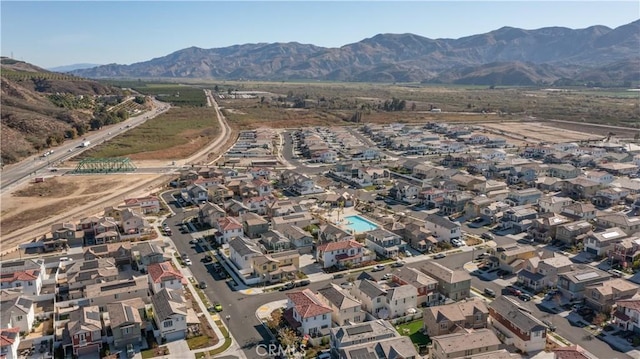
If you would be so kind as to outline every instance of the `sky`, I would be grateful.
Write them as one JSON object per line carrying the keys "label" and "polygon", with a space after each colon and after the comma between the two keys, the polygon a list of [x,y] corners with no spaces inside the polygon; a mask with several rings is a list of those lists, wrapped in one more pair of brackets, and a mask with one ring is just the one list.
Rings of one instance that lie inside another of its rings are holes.
{"label": "sky", "polygon": [[577,29],[599,24],[614,28],[640,19],[640,2],[636,1],[484,1],[302,1],[131,1],[19,1],[1,0],[0,5],[0,51],[3,56],[8,56],[46,68],[81,63],[104,64],[112,63],[129,64],[164,56],[187,47],[216,48],[248,43],[273,42],[296,42],[328,47],[338,47],[372,37],[380,33],[412,33],[430,38],[458,38],[491,31],[506,26],[533,29],[552,26],[559,26]]}

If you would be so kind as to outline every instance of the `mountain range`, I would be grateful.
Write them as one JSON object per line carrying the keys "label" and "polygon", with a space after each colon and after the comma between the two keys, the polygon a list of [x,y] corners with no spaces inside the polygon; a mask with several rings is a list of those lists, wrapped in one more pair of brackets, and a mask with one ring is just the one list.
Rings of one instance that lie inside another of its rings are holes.
{"label": "mountain range", "polygon": [[491,85],[551,85],[558,82],[564,84],[593,82],[602,85],[614,84],[627,86],[640,84],[640,20],[613,29],[599,25],[581,29],[550,27],[533,30],[505,27],[486,33],[455,39],[431,39],[413,34],[382,34],[337,48],[328,48],[294,42],[248,44],[209,49],[194,47],[183,49],[162,57],[129,65],[112,64],[70,71],[74,75],[92,78],[207,78],[234,80],[313,80],[379,82],[422,82]]}
{"label": "mountain range", "polygon": [[70,72],[74,70],[84,69],[97,67],[101,65],[99,64],[83,63],[79,63],[77,64],[67,65],[49,68],[47,68],[48,71],[59,72]]}

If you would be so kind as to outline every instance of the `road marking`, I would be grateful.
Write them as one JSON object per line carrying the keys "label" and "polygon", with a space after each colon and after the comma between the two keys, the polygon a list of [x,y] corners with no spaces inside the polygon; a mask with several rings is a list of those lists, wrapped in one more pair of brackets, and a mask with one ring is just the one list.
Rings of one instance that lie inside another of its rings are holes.
{"label": "road marking", "polygon": [[245,294],[252,294],[253,293],[253,289],[247,289],[245,292]]}
{"label": "road marking", "polygon": [[259,308],[258,311],[261,312],[265,312],[269,311],[269,307],[267,306],[263,306]]}

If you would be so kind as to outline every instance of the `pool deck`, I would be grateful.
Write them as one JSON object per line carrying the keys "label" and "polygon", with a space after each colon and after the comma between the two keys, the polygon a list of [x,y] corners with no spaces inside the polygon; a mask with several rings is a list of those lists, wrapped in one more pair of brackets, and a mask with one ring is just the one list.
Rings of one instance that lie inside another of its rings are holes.
{"label": "pool deck", "polygon": [[[341,228],[345,230],[351,231],[351,228],[346,224],[345,217],[357,216],[365,220],[374,224],[378,228],[383,227],[379,224],[367,218],[357,211],[352,207],[348,207],[337,210],[339,209],[334,209],[323,215],[328,221]],[[357,231],[353,234],[363,233],[365,231]]]}

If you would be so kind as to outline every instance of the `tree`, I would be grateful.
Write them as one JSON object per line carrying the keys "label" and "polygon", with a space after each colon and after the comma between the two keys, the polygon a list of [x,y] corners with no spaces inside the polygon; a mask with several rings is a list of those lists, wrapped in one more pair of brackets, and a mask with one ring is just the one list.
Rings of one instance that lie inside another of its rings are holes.
{"label": "tree", "polygon": [[219,89],[220,90],[218,85],[215,85],[214,87],[214,91],[215,93],[219,93]]}
{"label": "tree", "polygon": [[271,317],[267,319],[266,323],[267,327],[274,331],[278,329],[281,325],[283,316],[282,315],[282,311],[278,309],[279,310],[276,310],[271,313]]}
{"label": "tree", "polygon": [[298,337],[296,333],[290,328],[283,328],[278,331],[278,335],[280,343],[285,347],[293,347],[296,343],[298,341]]}
{"label": "tree", "polygon": [[606,322],[607,318],[606,314],[600,312],[596,314],[593,320],[593,324],[597,326],[601,326],[602,325]]}

